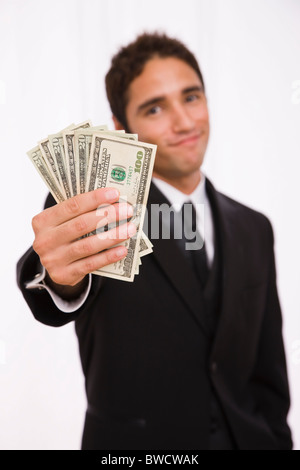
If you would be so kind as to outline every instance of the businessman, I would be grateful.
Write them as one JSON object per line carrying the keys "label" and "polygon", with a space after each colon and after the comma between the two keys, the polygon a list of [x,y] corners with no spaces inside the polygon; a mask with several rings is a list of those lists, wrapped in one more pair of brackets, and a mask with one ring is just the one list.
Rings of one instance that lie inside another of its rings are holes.
{"label": "businessman", "polygon": [[[140,272],[132,284],[89,274],[94,270],[126,257],[126,249],[113,245],[135,235],[135,229],[130,219],[133,209],[125,203],[118,203],[119,193],[108,188],[80,195],[57,205],[49,195],[44,211],[33,218],[34,244],[20,260],[17,267],[18,284],[35,318],[47,325],[58,326],[74,321],[79,344],[82,367],[86,382],[87,408],[81,449],[147,449],[275,450],[292,448],[292,437],[287,421],[290,399],[282,331],[282,317],[277,293],[272,226],[266,217],[218,192],[201,170],[209,136],[209,116],[203,77],[194,55],[178,40],[157,33],[141,35],[116,53],[106,76],[106,89],[116,129],[137,133],[140,140],[158,145],[147,212],[163,205],[178,208],[176,215],[184,214],[187,206],[191,209],[188,223],[203,241],[197,250],[188,250],[182,233],[181,241],[170,229],[170,237],[152,237],[153,254],[144,257]],[[80,238],[95,229],[99,222],[97,207],[102,204],[110,204],[104,223],[117,219],[127,221],[105,235]],[[147,232],[151,239],[151,226]]]}

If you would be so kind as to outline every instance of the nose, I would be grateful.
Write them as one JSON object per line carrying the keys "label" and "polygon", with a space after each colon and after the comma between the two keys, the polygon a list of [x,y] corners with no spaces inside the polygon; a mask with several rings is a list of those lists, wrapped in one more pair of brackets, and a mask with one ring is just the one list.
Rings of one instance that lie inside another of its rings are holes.
{"label": "nose", "polygon": [[173,131],[178,133],[179,132],[188,132],[194,129],[194,124],[195,126],[194,120],[185,107],[181,103],[175,104],[172,109],[172,123]]}

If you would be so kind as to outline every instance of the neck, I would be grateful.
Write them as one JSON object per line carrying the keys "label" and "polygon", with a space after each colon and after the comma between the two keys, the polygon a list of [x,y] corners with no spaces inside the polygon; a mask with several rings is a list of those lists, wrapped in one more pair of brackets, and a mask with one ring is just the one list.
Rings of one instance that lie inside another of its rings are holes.
{"label": "neck", "polygon": [[181,176],[177,178],[168,178],[153,171],[153,176],[166,182],[174,187],[183,193],[188,195],[190,194],[195,190],[199,183],[201,179],[201,172],[199,171],[187,176]]}

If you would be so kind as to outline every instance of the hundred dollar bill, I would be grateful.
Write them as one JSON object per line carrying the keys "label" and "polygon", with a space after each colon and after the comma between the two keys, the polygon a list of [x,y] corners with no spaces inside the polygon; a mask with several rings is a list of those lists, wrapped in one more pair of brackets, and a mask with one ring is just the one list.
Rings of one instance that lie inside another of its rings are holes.
{"label": "hundred dollar bill", "polygon": [[40,147],[36,146],[31,150],[27,152],[27,154],[47,186],[57,203],[61,202],[66,199],[61,192],[57,184],[57,180],[51,175],[48,167],[43,157]]}
{"label": "hundred dollar bill", "polygon": [[95,132],[100,132],[105,131],[105,134],[114,136],[118,136],[127,139],[137,140],[138,138],[137,134],[129,134],[122,130],[109,131],[106,125],[101,126],[95,126],[88,129],[76,131],[74,133],[74,146],[75,164],[76,194],[82,193],[86,191],[88,183],[87,180],[87,172],[89,165],[89,160],[92,141],[92,138]]}
{"label": "hundred dollar bill", "polygon": [[[77,125],[72,124],[58,133],[49,136],[27,153],[42,178],[56,201],[61,202],[78,193],[92,190],[101,187],[117,185],[121,195],[120,199],[126,200],[138,208],[141,203],[145,205],[147,200],[154,159],[156,150],[156,146],[139,142],[137,134],[129,134],[122,130],[109,131],[107,126],[93,126],[89,120]],[[133,281],[134,275],[139,273],[142,257],[152,252],[152,244],[142,231],[143,209],[136,211],[134,219],[137,227],[137,235],[133,238],[122,243],[129,249],[126,259],[93,273],[128,281]],[[98,160],[96,166],[95,159],[97,152],[93,153],[92,144],[95,140],[96,135],[102,136],[101,143],[107,143],[107,149],[99,147]],[[110,156],[112,166],[109,181],[106,175],[108,156],[104,154],[112,147],[113,152]],[[134,144],[138,147],[129,150],[129,146]],[[123,178],[124,168],[128,170],[127,175]],[[91,164],[91,154],[94,160]],[[125,185],[125,190],[120,187]]]}
{"label": "hundred dollar bill", "polygon": [[144,218],[153,168],[156,151],[155,145],[108,135],[105,133],[95,133],[93,137],[87,178],[88,184],[87,191],[105,187],[116,187],[120,192],[120,197],[135,207],[135,220],[137,231],[135,236],[121,243],[127,247],[128,253],[124,259],[95,271],[94,274],[98,274],[104,276],[129,281],[133,281],[139,258],[140,243]]}
{"label": "hundred dollar bill", "polygon": [[[105,130],[105,136],[114,136],[126,139],[138,141],[138,135],[136,134],[127,133],[123,130],[117,130],[109,131],[106,126],[102,126]],[[152,252],[152,245],[150,241],[142,231],[142,236],[139,243],[140,245],[139,252],[139,256],[143,256]],[[90,150],[92,141],[92,137],[95,133],[95,129],[101,131],[100,125],[99,127],[94,127],[84,131],[81,135],[82,139],[84,137],[88,139],[89,146],[88,150],[88,154],[90,154]],[[87,177],[85,190],[87,191],[92,190]],[[89,173],[94,180],[95,177],[94,172]],[[140,259],[138,264],[141,264]],[[82,159],[85,161],[86,157]],[[83,180],[83,176],[86,177],[84,174],[82,177]],[[97,232],[93,232],[94,235]],[[137,270],[138,272],[138,265]],[[78,140],[79,143],[79,137]]]}

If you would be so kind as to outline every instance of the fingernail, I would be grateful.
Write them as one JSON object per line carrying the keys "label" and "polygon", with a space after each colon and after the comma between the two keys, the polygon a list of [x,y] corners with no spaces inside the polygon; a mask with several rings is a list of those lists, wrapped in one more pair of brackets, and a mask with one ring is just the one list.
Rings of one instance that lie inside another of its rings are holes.
{"label": "fingernail", "polygon": [[135,235],[136,231],[136,228],[134,224],[133,223],[129,223],[128,226],[128,233],[129,237],[133,237],[131,236]]}
{"label": "fingernail", "polygon": [[133,215],[133,209],[132,205],[129,205],[128,203],[127,208],[127,213],[128,217],[132,217]]}
{"label": "fingernail", "polygon": [[116,189],[109,189],[105,191],[105,197],[106,201],[114,201],[119,198],[119,191]]}
{"label": "fingernail", "polygon": [[121,258],[122,257],[127,253],[127,251],[126,247],[122,246],[121,246],[117,248],[116,251],[116,255]]}
{"label": "fingernail", "polygon": [[[119,217],[118,217],[120,220],[128,218],[126,219],[128,219],[132,217],[133,215],[133,207],[129,205],[124,203],[119,205]],[[116,212],[114,215],[115,215],[117,219],[117,215]]]}

